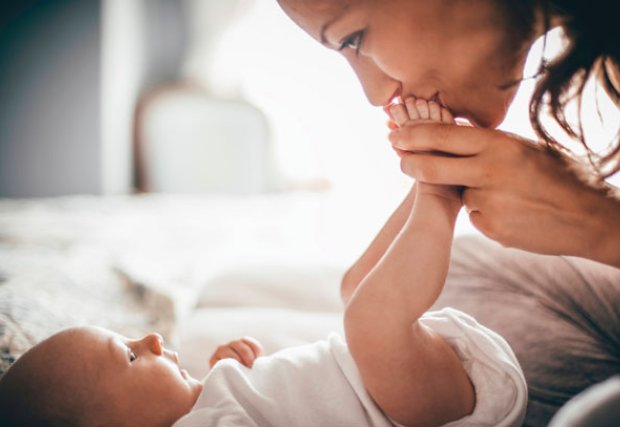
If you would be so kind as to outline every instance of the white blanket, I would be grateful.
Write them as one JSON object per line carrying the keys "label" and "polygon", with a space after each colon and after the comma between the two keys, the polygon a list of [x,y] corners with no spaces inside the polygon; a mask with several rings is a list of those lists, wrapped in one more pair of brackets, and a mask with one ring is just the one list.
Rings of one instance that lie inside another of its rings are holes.
{"label": "white blanket", "polygon": [[[364,388],[357,368],[342,338],[336,334],[331,334],[328,339],[311,344],[290,348],[256,360],[251,370],[230,359],[220,361],[204,380],[204,389],[191,412],[175,423],[174,427],[227,426],[387,426],[394,425],[374,403]],[[484,327],[464,313],[449,308],[425,314],[421,321],[442,335],[458,354],[476,389],[476,406],[472,414],[447,425],[449,426],[517,426],[521,424],[526,406],[527,388],[519,365],[510,347],[499,335]]]}

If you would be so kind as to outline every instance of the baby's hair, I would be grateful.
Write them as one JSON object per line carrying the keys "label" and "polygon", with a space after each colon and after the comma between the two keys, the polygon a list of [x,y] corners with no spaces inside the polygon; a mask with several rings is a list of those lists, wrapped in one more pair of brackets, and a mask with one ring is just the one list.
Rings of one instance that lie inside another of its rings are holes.
{"label": "baby's hair", "polygon": [[[77,356],[73,362],[76,370],[56,369],[56,358],[62,355],[64,345],[49,345],[49,338],[34,347],[19,358],[0,379],[0,425],[4,427],[84,427],[92,425],[86,414],[91,412],[92,406],[83,398],[90,395],[89,388],[93,386],[95,380],[77,369],[81,359]],[[53,339],[71,340],[71,331],[67,330],[56,335]],[[66,380],[75,372],[79,372],[80,378],[74,382]]]}

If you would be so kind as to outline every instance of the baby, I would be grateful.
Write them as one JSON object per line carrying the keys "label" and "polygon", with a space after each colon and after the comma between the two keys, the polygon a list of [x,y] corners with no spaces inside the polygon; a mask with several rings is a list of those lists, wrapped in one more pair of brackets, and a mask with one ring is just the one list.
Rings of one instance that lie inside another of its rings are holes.
{"label": "baby", "polygon": [[[514,354],[502,338],[463,313],[450,309],[426,313],[442,290],[447,273],[455,220],[462,204],[458,188],[416,184],[362,256],[347,272],[342,283],[345,339],[333,333],[324,341],[283,350],[270,356],[261,356],[261,345],[251,338],[243,338],[219,347],[209,360],[213,370],[200,382],[179,367],[177,354],[166,349],[160,336],[153,333],[139,340],[131,340],[107,330],[93,327],[72,328],[56,334],[27,351],[0,380],[0,425],[39,425],[184,427],[221,425],[226,426],[371,426],[416,425],[520,426],[526,405],[526,384]],[[386,108],[396,132],[422,121],[455,122],[449,112],[435,103],[411,98]],[[400,156],[424,156],[420,153],[406,152],[394,147]]]}

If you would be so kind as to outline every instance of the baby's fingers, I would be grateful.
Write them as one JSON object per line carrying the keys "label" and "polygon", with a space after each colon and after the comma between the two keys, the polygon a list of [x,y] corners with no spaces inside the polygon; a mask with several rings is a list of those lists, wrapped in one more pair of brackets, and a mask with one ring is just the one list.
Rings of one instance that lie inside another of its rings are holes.
{"label": "baby's fingers", "polygon": [[209,364],[211,368],[219,361],[223,359],[228,359],[228,358],[236,360],[241,363],[243,363],[241,358],[239,354],[228,344],[218,347],[210,359]]}
{"label": "baby's fingers", "polygon": [[242,338],[240,341],[241,341],[249,346],[252,350],[256,358],[257,357],[261,357],[263,353],[263,349],[261,344],[255,339],[251,337],[247,336]]}
{"label": "baby's fingers", "polygon": [[237,359],[245,366],[251,369],[255,359],[259,356],[254,352],[254,348],[245,340],[238,340],[230,343],[231,348],[237,353],[241,360]]}

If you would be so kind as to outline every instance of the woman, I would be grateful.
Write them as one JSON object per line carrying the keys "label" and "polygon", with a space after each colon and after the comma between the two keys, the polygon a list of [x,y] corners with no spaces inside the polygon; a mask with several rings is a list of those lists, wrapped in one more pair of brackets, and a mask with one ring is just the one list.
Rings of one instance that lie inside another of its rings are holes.
{"label": "woman", "polygon": [[[471,122],[473,128],[430,124],[391,130],[389,140],[401,155],[401,170],[422,182],[463,186],[463,201],[473,224],[485,235],[511,250],[476,241],[456,250],[452,276],[468,277],[475,273],[493,279],[484,297],[495,305],[481,304],[481,289],[473,294],[447,288],[445,301],[468,311],[509,339],[524,368],[531,389],[527,423],[544,425],[565,401],[588,386],[620,371],[620,274],[620,200],[615,189],[603,180],[620,169],[620,141],[615,140],[606,154],[592,153],[578,123],[570,124],[565,115],[571,103],[578,103],[586,82],[594,78],[616,105],[620,107],[620,45],[616,28],[620,9],[618,2],[554,0],[418,0],[336,0],[328,1],[278,0],[285,12],[317,41],[342,54],[353,67],[371,104],[388,108],[393,101],[414,97],[432,100]],[[569,43],[561,55],[542,66],[529,113],[540,140],[531,141],[493,129],[502,121],[519,85],[528,52],[536,39],[558,25],[562,27]],[[576,158],[551,136],[541,124],[541,115],[548,105],[558,125],[587,148],[589,162]],[[549,334],[532,336],[533,327],[549,326]],[[513,319],[502,306],[497,313],[499,303],[516,305]],[[586,350],[569,347],[583,338],[590,345]],[[575,360],[568,356],[586,352],[589,357]],[[519,287],[518,297],[501,300]],[[542,255],[562,255],[571,257],[546,257]]]}

